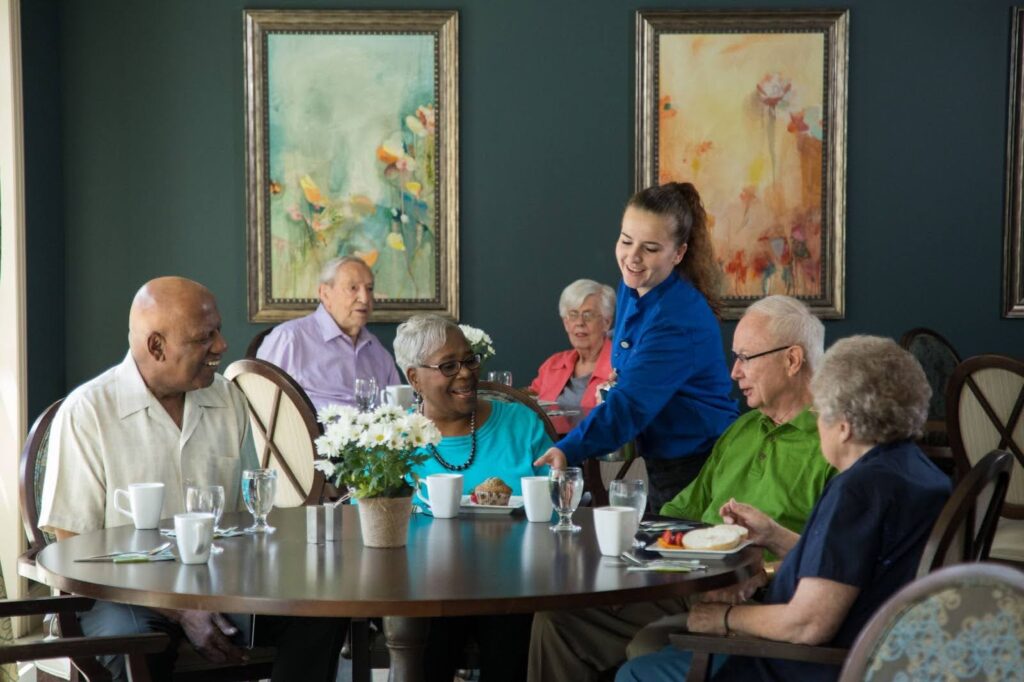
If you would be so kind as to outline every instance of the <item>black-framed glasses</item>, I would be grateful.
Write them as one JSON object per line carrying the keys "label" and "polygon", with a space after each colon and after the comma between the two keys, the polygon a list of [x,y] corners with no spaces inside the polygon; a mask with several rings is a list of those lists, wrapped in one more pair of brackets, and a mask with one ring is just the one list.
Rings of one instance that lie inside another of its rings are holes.
{"label": "black-framed glasses", "polygon": [[419,365],[419,367],[433,369],[439,371],[444,377],[452,377],[458,374],[463,367],[471,371],[478,370],[482,361],[482,357],[480,353],[476,353],[463,360],[451,360],[435,365]]}
{"label": "black-framed glasses", "polygon": [[734,361],[738,362],[741,364],[745,364],[751,360],[764,356],[788,349],[793,346],[791,344],[782,346],[761,352],[749,355],[742,353],[733,352]]}

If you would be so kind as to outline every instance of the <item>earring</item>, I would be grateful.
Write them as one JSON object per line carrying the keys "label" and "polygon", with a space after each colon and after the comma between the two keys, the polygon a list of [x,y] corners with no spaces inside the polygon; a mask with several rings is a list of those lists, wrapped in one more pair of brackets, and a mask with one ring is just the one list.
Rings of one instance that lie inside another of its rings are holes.
{"label": "earring", "polygon": [[413,396],[413,407],[414,411],[420,414],[424,413],[423,412],[423,400],[422,395],[418,392],[414,391]]}

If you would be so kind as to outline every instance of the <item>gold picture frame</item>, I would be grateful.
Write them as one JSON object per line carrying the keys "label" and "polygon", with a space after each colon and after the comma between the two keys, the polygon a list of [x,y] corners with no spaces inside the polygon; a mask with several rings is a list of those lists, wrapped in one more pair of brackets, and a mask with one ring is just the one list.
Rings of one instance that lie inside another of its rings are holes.
{"label": "gold picture frame", "polygon": [[249,320],[255,322],[277,322],[305,315],[317,306],[317,273],[328,259],[352,254],[363,259],[374,270],[376,303],[372,322],[400,322],[413,313],[433,312],[456,320],[459,314],[458,175],[458,12],[452,11],[245,10],[244,15],[248,285]]}
{"label": "gold picture frame", "polygon": [[723,278],[723,318],[738,319],[749,304],[768,294],[781,293],[797,296],[822,318],[842,319],[845,305],[845,179],[849,11],[843,10],[792,10],[737,11],[643,10],[636,13],[636,68],[635,183],[637,189],[672,181],[691,181],[702,195]]}
{"label": "gold picture frame", "polygon": [[1024,7],[1012,7],[1012,15],[1007,148],[1006,190],[1004,223],[1003,318],[1024,318],[1024,242],[1024,145],[1024,113],[1022,109],[1024,101]]}

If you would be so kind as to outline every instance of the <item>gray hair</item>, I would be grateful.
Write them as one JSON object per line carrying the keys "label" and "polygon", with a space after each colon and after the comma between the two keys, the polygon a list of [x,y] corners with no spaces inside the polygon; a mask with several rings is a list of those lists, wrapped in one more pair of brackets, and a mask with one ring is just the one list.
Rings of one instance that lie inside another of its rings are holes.
{"label": "gray hair", "polygon": [[768,333],[775,342],[798,345],[804,350],[805,361],[809,370],[813,373],[820,364],[824,351],[824,325],[810,310],[804,303],[792,297],[783,295],[773,295],[761,299],[750,305],[742,317],[753,314],[761,315],[768,318]]}
{"label": "gray hair", "polygon": [[565,317],[569,310],[577,309],[583,304],[586,298],[592,295],[598,295],[600,310],[602,314],[610,323],[614,321],[616,298],[615,292],[610,286],[601,284],[593,280],[587,279],[578,279],[564,288],[560,296],[558,305],[560,317]]}
{"label": "gray hair", "polygon": [[821,365],[811,382],[814,406],[825,422],[832,424],[843,418],[850,423],[853,436],[857,441],[871,444],[888,442],[920,436],[927,417],[931,390],[922,367],[912,355],[888,338],[859,335],[839,340],[825,353]]}
{"label": "gray hair", "polygon": [[356,256],[345,256],[330,259],[322,266],[319,277],[319,284],[332,285],[339,269],[343,266],[350,263],[357,263],[367,268],[372,274],[372,270],[365,261]]}
{"label": "gray hair", "polygon": [[422,365],[428,357],[442,347],[445,343],[449,332],[462,333],[457,324],[439,316],[431,314],[421,314],[413,316],[398,326],[393,346],[397,364],[408,380],[407,369]]}

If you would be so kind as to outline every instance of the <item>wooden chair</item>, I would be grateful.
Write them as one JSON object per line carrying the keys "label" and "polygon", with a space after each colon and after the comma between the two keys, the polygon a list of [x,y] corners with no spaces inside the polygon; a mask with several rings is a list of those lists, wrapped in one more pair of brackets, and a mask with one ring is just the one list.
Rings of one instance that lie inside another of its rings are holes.
{"label": "wooden chair", "polygon": [[[97,656],[121,654],[126,655],[126,667],[133,682],[147,682],[151,679],[144,655],[164,651],[171,643],[169,636],[163,633],[147,633],[127,636],[87,637],[65,637],[49,640],[23,643],[0,647],[0,664],[56,658],[92,658]],[[18,600],[0,600],[0,617],[57,614],[63,613],[73,618],[75,613],[91,609],[96,600],[74,596],[56,596],[43,598]]]}
{"label": "wooden chair", "polygon": [[[1007,452],[994,451],[986,456],[955,489],[935,522],[918,565],[918,577],[951,563],[977,562],[986,560],[995,527],[994,520],[1005,496],[1011,460]],[[694,652],[687,682],[698,682],[710,679],[712,654],[721,654],[790,660],[841,666],[850,651],[846,648],[795,644],[752,637],[727,637],[686,633],[670,634],[670,640],[677,648]],[[975,518],[980,518],[983,522],[975,524]]]}
{"label": "wooden chair", "polygon": [[947,419],[950,443],[958,471],[965,471],[992,449],[1009,450],[1016,459],[1000,521],[992,544],[991,555],[993,559],[1024,565],[1024,418],[1024,362],[1012,358],[995,355],[983,355],[970,358],[957,367],[950,381],[947,399]]}
{"label": "wooden chair", "polygon": [[249,359],[257,359],[257,353],[266,336],[275,329],[277,325],[273,325],[256,334],[247,346],[245,353],[244,358]]}
{"label": "wooden chair", "polygon": [[[897,592],[871,619],[857,638],[839,677],[839,682],[860,682],[865,679],[882,680],[904,679],[1019,680],[1024,669],[1024,658],[1018,638],[1024,629],[1024,573],[1003,565],[979,563],[946,568],[916,580]],[[1001,646],[995,640],[998,636],[1015,645]]]}
{"label": "wooden chair", "polygon": [[285,372],[271,363],[262,360],[244,359],[230,364],[224,373],[225,377],[239,387],[247,398],[253,435],[261,467],[277,469],[279,473],[275,506],[288,507],[319,503],[324,498],[326,481],[324,475],[313,467],[316,454],[314,440],[323,433],[321,425],[317,422],[315,409],[302,388]]}
{"label": "wooden chair", "polygon": [[[40,530],[38,526],[43,481],[45,476],[49,431],[63,399],[48,406],[31,427],[21,454],[19,464],[19,490],[21,515],[29,546],[27,551],[19,557],[19,573],[28,578],[37,580],[35,557],[48,544],[56,540],[53,536]],[[41,651],[39,656],[20,658],[18,660],[34,660],[41,657],[68,656],[72,662],[70,680],[78,680],[80,674],[90,681],[109,680],[110,675],[94,656],[127,651],[125,649],[96,651],[83,644],[87,641],[108,640],[114,643],[130,643],[133,637],[97,638],[85,638],[75,614],[81,604],[91,609],[94,600],[76,597],[85,601],[50,602],[45,606],[58,606],[51,611],[56,615],[62,641],[71,641],[72,645],[65,654]],[[272,669],[273,649],[261,648],[252,650],[249,663],[238,665],[217,664],[206,661],[189,644],[182,642],[173,677],[177,682],[238,681],[268,678]],[[171,640],[160,634],[162,647],[154,649],[150,648],[158,639],[144,635],[140,641],[147,642],[137,653],[142,654],[162,650]],[[23,610],[19,615],[31,613]]]}
{"label": "wooden chair", "polygon": [[925,427],[925,436],[921,443],[932,446],[946,446],[948,442],[946,421],[946,390],[953,372],[961,359],[955,348],[940,334],[928,328],[918,327],[907,332],[900,338],[900,346],[909,351],[921,364],[932,391],[932,395],[929,406],[929,415]]}

